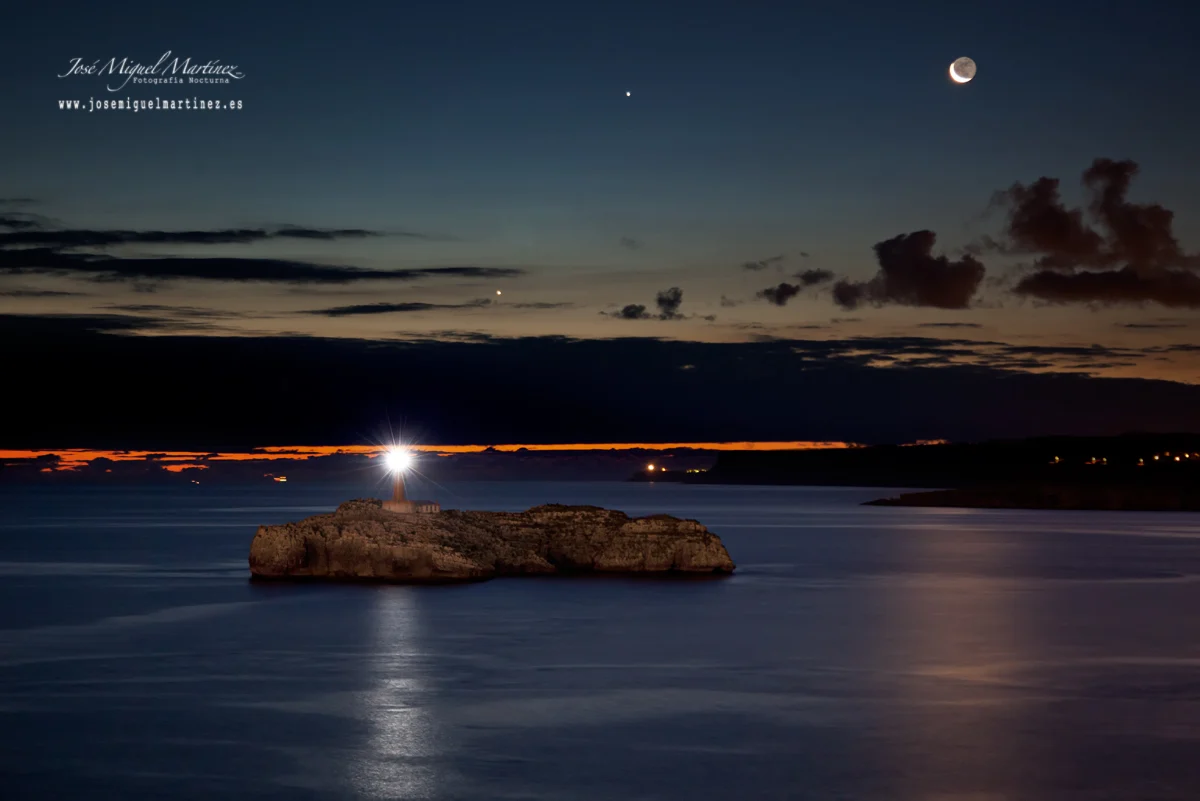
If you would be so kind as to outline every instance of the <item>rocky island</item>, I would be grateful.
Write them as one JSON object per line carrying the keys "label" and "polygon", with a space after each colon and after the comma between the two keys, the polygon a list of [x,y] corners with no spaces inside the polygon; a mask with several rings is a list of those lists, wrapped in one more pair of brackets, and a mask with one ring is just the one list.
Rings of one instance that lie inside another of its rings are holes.
{"label": "rocky island", "polygon": [[522,512],[440,511],[433,514],[404,514],[386,510],[381,500],[363,499],[342,503],[334,513],[313,516],[299,522],[259,527],[250,546],[249,563],[252,577],[262,579],[293,579],[356,580],[422,583],[481,580],[502,576],[562,574],[605,574],[720,575],[732,573],[735,566],[719,537],[697,521],[659,515],[634,519],[621,512],[592,506],[541,505]]}

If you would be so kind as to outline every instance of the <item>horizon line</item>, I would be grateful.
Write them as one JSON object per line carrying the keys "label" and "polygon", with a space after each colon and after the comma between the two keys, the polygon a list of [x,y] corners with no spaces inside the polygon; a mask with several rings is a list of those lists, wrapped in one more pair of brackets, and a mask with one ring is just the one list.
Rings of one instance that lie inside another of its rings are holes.
{"label": "horizon line", "polygon": [[[105,459],[115,462],[145,461],[171,465],[167,469],[175,472],[194,466],[202,469],[206,462],[267,461],[302,461],[316,458],[343,455],[376,458],[394,446],[384,445],[347,445],[343,446],[270,446],[240,450],[216,451],[180,450],[61,448],[37,449],[0,449],[0,465],[8,464],[10,460],[20,463],[55,457],[53,471],[81,467],[97,459]],[[764,451],[860,448],[856,443],[811,441],[735,441],[727,442],[493,444],[489,445],[441,445],[410,443],[397,445],[409,450],[441,456],[488,453],[547,452],[665,451],[672,450],[725,451]]]}

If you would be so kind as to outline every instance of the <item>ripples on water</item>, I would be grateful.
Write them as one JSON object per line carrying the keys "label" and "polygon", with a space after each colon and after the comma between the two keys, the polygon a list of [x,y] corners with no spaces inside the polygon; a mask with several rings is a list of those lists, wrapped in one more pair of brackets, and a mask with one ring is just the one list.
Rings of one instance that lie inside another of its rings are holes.
{"label": "ripples on water", "polygon": [[597,503],[641,514],[663,511],[697,518],[721,534],[740,568],[732,579],[710,582],[508,580],[454,587],[250,585],[245,556],[256,526],[325,511],[361,489],[280,485],[259,489],[0,491],[0,775],[4,798],[190,798],[859,799],[1196,799],[1200,792],[1200,515],[861,508],[888,490],[693,487],[637,484],[470,484],[431,492],[446,506],[518,510],[544,501]]}

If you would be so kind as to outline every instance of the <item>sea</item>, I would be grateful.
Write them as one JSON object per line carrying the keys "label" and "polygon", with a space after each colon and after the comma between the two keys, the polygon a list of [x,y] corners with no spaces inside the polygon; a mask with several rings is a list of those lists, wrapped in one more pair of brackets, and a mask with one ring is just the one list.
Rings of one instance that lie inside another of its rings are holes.
{"label": "sea", "polygon": [[923,801],[1200,799],[1200,514],[889,508],[860,505],[889,489],[689,486],[679,484],[482,482],[441,486],[432,495],[447,508],[519,510],[545,502],[602,505],[635,514],[668,513],[699,520],[722,537],[738,568],[724,580],[513,578],[450,586],[262,584],[248,580],[247,551],[257,526],[299,519],[379,488],[333,485],[0,488],[0,796],[4,799],[537,799],[582,800],[877,799]]}

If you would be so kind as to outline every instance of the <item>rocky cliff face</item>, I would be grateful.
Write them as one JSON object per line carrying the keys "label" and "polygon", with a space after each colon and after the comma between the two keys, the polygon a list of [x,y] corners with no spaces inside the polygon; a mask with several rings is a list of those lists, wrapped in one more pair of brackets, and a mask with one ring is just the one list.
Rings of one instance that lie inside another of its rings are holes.
{"label": "rocky cliff face", "polygon": [[251,543],[249,562],[252,575],[263,578],[313,578],[427,582],[484,579],[497,576],[586,572],[602,573],[727,574],[735,567],[720,539],[698,522],[663,515],[633,519],[621,512],[594,507],[544,505],[520,513],[447,511],[436,514],[397,514],[385,511],[379,500],[355,500],[344,503],[332,514],[318,515],[296,523],[260,527]]}

